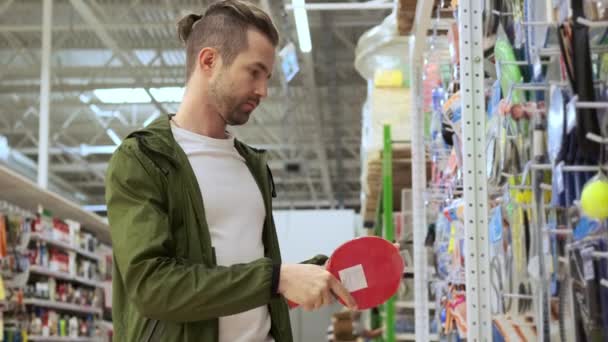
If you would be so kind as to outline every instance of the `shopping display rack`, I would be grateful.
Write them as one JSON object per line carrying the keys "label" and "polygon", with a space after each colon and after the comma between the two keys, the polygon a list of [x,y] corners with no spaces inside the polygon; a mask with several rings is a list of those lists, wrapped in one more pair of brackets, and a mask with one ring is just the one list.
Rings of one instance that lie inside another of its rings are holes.
{"label": "shopping display rack", "polygon": [[[412,194],[415,300],[416,320],[415,339],[430,341],[428,302],[437,305],[436,319],[441,326],[440,337],[455,334],[472,341],[573,341],[604,340],[608,323],[608,279],[607,226],[608,194],[606,189],[608,118],[608,12],[594,1],[492,1],[418,2],[415,29],[410,47],[412,106]],[[452,78],[434,85],[431,65],[436,62],[437,49],[450,50]],[[434,24],[445,10],[453,11],[456,21],[448,31],[437,33]],[[428,276],[426,255],[427,247],[433,250],[438,280]],[[433,165],[431,181],[427,183],[426,164],[430,158]],[[435,302],[428,300],[429,283],[435,290]]]}
{"label": "shopping display rack", "polygon": [[108,224],[98,216],[84,210],[76,204],[38,186],[29,180],[6,167],[0,166],[0,243],[0,338],[6,341],[60,341],[99,342],[108,341],[112,328],[109,306],[112,267],[112,258]]}

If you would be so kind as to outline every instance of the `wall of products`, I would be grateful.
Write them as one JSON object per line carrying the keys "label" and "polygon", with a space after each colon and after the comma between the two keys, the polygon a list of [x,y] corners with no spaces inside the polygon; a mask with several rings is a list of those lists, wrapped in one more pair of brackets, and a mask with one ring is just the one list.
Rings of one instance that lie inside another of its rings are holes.
{"label": "wall of products", "polygon": [[[482,269],[489,269],[489,317],[480,317],[480,322],[489,321],[493,341],[599,341],[608,338],[608,125],[608,4],[604,1],[545,1],[484,1],[482,12],[483,40],[462,42],[459,15],[463,13],[456,2],[438,5],[435,15],[438,19],[442,11],[453,11],[456,20],[445,35],[437,31],[430,46],[424,68],[425,111],[429,122],[426,138],[426,152],[433,164],[432,179],[426,192],[428,221],[427,246],[434,252],[433,261],[437,277],[430,285],[433,290],[442,340],[461,340],[469,337],[471,312],[467,312],[467,255],[476,251],[468,247],[467,230],[472,228],[464,215],[468,204],[464,197],[467,161],[472,151],[464,148],[467,142],[465,131],[470,124],[465,116],[471,93],[461,91],[461,79],[472,76],[460,71],[461,47],[474,44],[483,50],[485,101],[485,162],[482,166],[487,180],[487,220],[481,228],[487,231],[489,252]],[[450,59],[442,61],[438,48],[449,51]],[[440,71],[450,67],[450,78]]]}

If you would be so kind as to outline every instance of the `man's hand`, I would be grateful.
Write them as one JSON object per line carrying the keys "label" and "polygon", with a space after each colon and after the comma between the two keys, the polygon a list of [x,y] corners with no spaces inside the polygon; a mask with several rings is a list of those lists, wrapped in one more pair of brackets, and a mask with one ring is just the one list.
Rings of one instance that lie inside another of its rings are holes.
{"label": "man's hand", "polygon": [[279,286],[278,290],[284,297],[293,302],[300,304],[302,308],[308,311],[316,310],[325,305],[330,305],[333,301],[333,294],[342,299],[345,304],[352,310],[356,310],[356,302],[346,288],[330,273],[324,268],[320,266],[307,264],[283,264],[281,268]]}

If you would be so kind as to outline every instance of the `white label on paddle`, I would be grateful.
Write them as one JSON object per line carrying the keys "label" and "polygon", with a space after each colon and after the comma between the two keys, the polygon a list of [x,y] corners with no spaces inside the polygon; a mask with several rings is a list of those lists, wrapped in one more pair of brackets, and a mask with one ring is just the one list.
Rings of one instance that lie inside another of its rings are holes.
{"label": "white label on paddle", "polygon": [[363,289],[367,288],[368,286],[363,267],[361,264],[359,264],[339,271],[340,280],[346,289],[350,292],[354,292]]}

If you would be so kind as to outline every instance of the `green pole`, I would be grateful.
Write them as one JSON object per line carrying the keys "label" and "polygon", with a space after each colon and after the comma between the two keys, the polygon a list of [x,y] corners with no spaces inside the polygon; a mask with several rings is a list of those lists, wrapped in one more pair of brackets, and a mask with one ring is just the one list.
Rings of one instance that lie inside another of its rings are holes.
{"label": "green pole", "polygon": [[[393,212],[393,188],[392,165],[392,146],[391,129],[390,125],[384,125],[384,137],[383,160],[382,172],[383,180],[383,189],[382,193],[383,197],[383,209],[384,215],[383,220],[384,230],[384,238],[390,241],[394,241]],[[387,302],[385,306],[386,319],[385,324],[385,342],[395,342],[395,298],[391,297]]]}
{"label": "green pole", "polygon": [[[376,216],[374,226],[374,235],[381,237],[383,236],[383,231],[382,227],[383,223],[383,204],[382,191],[383,185],[379,183],[379,193],[376,210]],[[381,315],[382,309],[382,304],[375,309],[377,310],[372,310],[370,317],[371,321],[371,328],[373,329],[382,328],[382,319]],[[383,337],[378,337],[373,340],[379,342],[383,342]]]}
{"label": "green pole", "polygon": [[376,216],[374,230],[374,235],[377,236],[382,237],[383,235],[383,200],[382,196],[383,196],[382,184],[380,184],[380,188],[377,207],[376,208]]}

